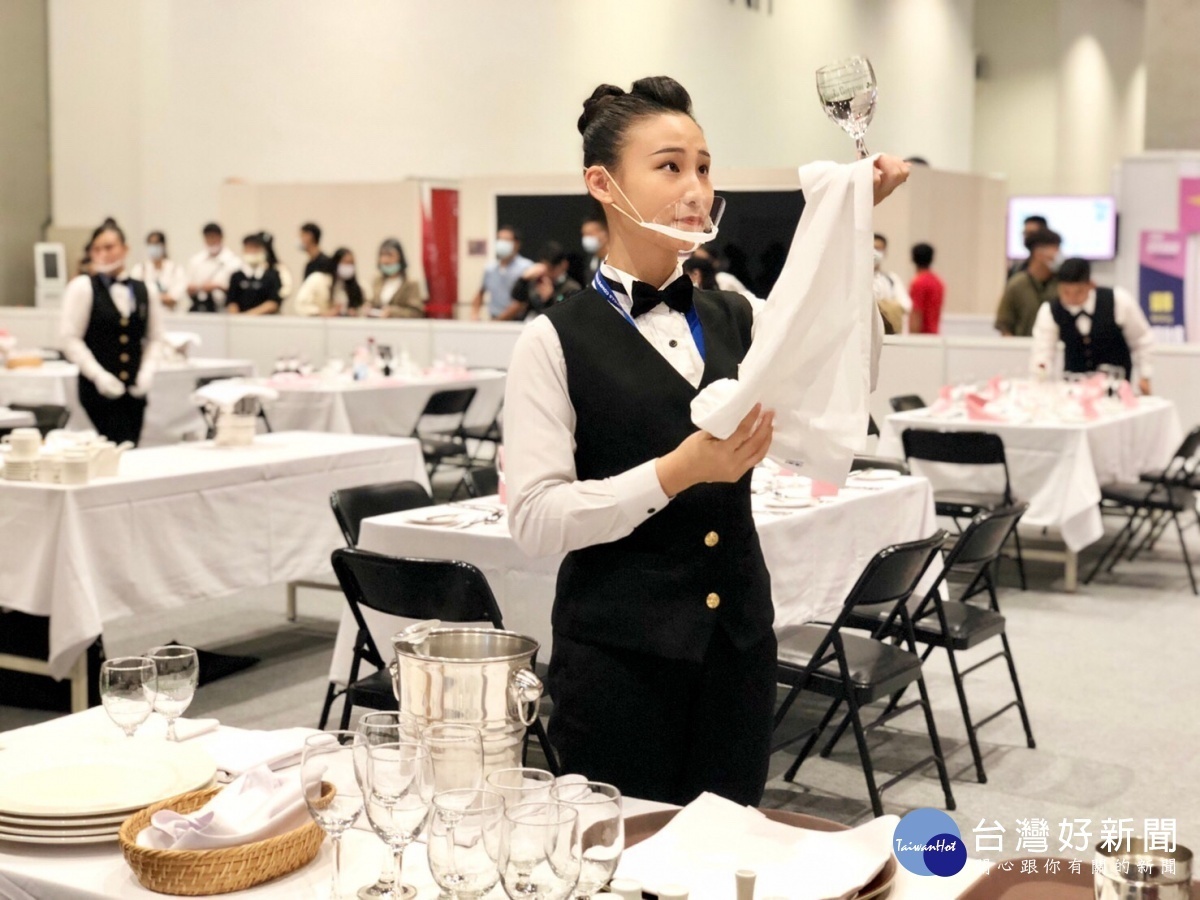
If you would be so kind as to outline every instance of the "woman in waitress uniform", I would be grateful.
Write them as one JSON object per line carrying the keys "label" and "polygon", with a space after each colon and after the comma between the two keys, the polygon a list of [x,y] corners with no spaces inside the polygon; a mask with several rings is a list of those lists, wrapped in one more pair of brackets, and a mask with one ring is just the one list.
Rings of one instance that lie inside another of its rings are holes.
{"label": "woman in waitress uniform", "polygon": [[99,433],[114,442],[139,442],[148,394],[153,379],[157,347],[162,339],[161,311],[157,299],[150,298],[145,283],[127,278],[124,265],[128,251],[123,231],[109,219],[94,232],[90,245],[92,275],[81,275],[70,281],[64,293],[61,322],[61,338],[64,355],[79,368],[78,388],[80,404]]}
{"label": "woman in waitress uniform", "polygon": [[[589,286],[528,325],[517,343],[509,373],[506,404],[506,477],[512,533],[529,555],[567,554],[558,575],[548,687],[555,703],[549,731],[566,771],[613,783],[630,796],[682,804],[710,790],[739,803],[758,805],[767,776],[775,695],[776,652],[770,582],[751,513],[750,473],[771,445],[774,413],[754,408],[731,437],[719,441],[691,424],[690,400],[715,379],[733,378],[750,344],[756,307],[740,294],[695,289],[679,261],[716,232],[710,154],[685,89],[669,77],[637,80],[629,91],[603,84],[586,101],[580,119],[587,191],[604,206],[610,237],[609,254]],[[875,162],[876,203],[907,178],[907,165],[888,156]]]}

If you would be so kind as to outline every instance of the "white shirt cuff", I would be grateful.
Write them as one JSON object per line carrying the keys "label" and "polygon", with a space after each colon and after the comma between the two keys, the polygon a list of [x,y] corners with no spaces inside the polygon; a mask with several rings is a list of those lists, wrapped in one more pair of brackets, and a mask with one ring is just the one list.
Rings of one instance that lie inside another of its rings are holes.
{"label": "white shirt cuff", "polygon": [[642,464],[609,479],[610,485],[622,515],[632,529],[662,509],[671,501],[663,491],[657,475],[655,459]]}

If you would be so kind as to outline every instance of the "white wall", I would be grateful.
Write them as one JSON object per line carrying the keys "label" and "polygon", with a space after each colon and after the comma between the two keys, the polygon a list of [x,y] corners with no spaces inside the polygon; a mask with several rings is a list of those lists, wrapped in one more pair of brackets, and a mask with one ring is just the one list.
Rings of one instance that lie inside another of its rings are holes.
{"label": "white wall", "polygon": [[813,70],[853,52],[871,55],[880,81],[879,109],[867,141],[875,148],[926,156],[943,168],[965,170],[971,165],[973,0],[775,0],[771,15],[720,0],[323,0],[49,0],[54,218],[58,226],[83,226],[113,214],[137,237],[153,226],[166,229],[177,257],[199,246],[199,225],[218,214],[218,185],[230,177],[255,182],[382,182],[407,178],[576,172],[581,159],[575,123],[582,100],[600,80],[626,85],[643,74],[671,73],[690,89],[720,169],[790,166],[814,157],[850,159],[850,140],[823,116],[815,97]]}

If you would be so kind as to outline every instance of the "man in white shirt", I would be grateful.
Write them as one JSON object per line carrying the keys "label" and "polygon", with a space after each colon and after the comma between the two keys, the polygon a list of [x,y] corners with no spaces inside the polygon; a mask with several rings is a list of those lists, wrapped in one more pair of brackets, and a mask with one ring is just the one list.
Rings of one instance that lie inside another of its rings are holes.
{"label": "man in white shirt", "polygon": [[1132,383],[1136,370],[1137,384],[1144,395],[1151,391],[1153,332],[1140,307],[1129,293],[1120,288],[1098,288],[1091,279],[1090,263],[1083,259],[1075,258],[1064,261],[1058,271],[1058,298],[1040,307],[1033,328],[1033,348],[1031,367],[1036,375],[1053,369],[1058,341],[1062,340],[1065,347],[1064,370],[1068,372],[1092,372],[1104,365],[1121,367]]}
{"label": "man in white shirt", "polygon": [[883,270],[882,266],[885,260],[888,243],[886,237],[877,233],[874,236],[874,256],[873,295],[890,333],[897,334],[906,333],[908,318],[912,310],[912,302],[901,278],[894,273]]}
{"label": "man in white shirt", "polygon": [[191,312],[218,312],[224,307],[230,277],[241,269],[242,261],[237,255],[223,245],[223,231],[217,223],[211,222],[204,226],[203,233],[205,248],[190,259],[187,267],[188,293],[192,301]]}

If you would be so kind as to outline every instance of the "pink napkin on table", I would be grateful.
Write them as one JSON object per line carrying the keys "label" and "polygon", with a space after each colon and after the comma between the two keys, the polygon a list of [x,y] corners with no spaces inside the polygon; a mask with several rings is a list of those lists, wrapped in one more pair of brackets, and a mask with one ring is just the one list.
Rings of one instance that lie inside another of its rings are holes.
{"label": "pink napkin on table", "polygon": [[971,421],[994,422],[1004,422],[1002,418],[986,411],[985,409],[986,401],[980,396],[976,394],[967,395],[966,404],[967,419]]}
{"label": "pink napkin on table", "polygon": [[1133,391],[1132,385],[1127,381],[1122,381],[1118,389],[1118,395],[1123,405],[1127,409],[1136,409],[1138,406],[1138,400]]}
{"label": "pink napkin on table", "polygon": [[1107,375],[1100,372],[1096,372],[1083,382],[1086,386],[1103,392],[1107,385]]}
{"label": "pink napkin on table", "polygon": [[838,488],[835,484],[815,479],[811,481],[811,496],[815,498],[826,497],[835,497],[838,493]]}
{"label": "pink napkin on table", "polygon": [[1079,404],[1084,418],[1088,420],[1094,420],[1100,417],[1095,405],[1097,399],[1091,395],[1086,395],[1080,398]]}
{"label": "pink napkin on table", "polygon": [[939,395],[938,399],[931,408],[931,413],[935,415],[949,411],[953,405],[952,396],[953,387],[949,385],[945,385],[939,389]]}

